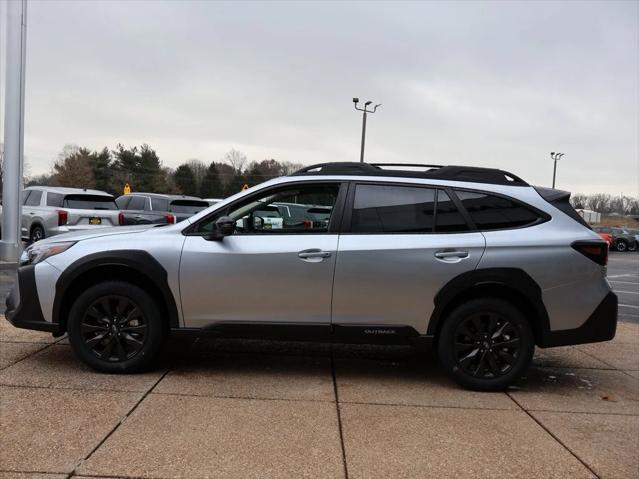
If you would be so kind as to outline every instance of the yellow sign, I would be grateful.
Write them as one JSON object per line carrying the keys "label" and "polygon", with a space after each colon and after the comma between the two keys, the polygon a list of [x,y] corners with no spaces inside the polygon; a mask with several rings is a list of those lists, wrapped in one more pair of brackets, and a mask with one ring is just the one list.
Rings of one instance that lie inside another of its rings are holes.
{"label": "yellow sign", "polygon": [[130,194],[131,192],[131,188],[128,182],[124,185],[123,194]]}
{"label": "yellow sign", "polygon": [[241,190],[242,191],[246,191],[248,188],[249,190],[249,188],[248,184],[244,184],[244,185]]}

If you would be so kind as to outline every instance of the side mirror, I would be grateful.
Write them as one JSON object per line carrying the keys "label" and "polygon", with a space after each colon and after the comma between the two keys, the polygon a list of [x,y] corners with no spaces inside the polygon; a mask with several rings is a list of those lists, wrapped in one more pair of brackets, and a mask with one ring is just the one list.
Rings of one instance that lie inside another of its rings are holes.
{"label": "side mirror", "polygon": [[233,219],[228,216],[222,216],[215,223],[218,230],[222,236],[232,235],[235,231],[236,223]]}
{"label": "side mirror", "polygon": [[222,216],[216,220],[215,225],[215,231],[208,235],[205,239],[218,241],[223,239],[224,236],[228,236],[233,234],[235,230],[236,224],[234,220],[228,216]]}

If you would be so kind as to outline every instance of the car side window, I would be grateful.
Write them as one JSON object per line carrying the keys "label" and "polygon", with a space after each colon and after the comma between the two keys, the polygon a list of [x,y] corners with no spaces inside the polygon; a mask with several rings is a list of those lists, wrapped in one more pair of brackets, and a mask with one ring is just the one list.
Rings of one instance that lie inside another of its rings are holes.
{"label": "car side window", "polygon": [[151,198],[152,209],[155,211],[168,211],[168,201],[167,199],[159,198]]}
{"label": "car side window", "polygon": [[62,207],[64,199],[64,196],[61,194],[49,192],[47,192],[46,197],[46,202],[47,206],[58,207]]}
{"label": "car side window", "polygon": [[145,200],[146,198],[142,196],[132,196],[130,201],[127,207],[128,210],[143,210],[145,205]]}
{"label": "car side window", "polygon": [[429,233],[433,231],[434,221],[436,190],[434,188],[385,185],[365,185],[361,184],[356,186],[351,223],[351,231],[357,233]]}
{"label": "car side window", "polygon": [[125,195],[120,197],[115,200],[118,209],[122,210],[126,210],[130,201],[131,197],[127,195]]}
{"label": "car side window", "polygon": [[21,199],[22,205],[25,205],[28,198],[30,194],[33,190],[23,190],[21,193]]}
{"label": "car side window", "polygon": [[[339,191],[339,184],[323,184],[321,185],[310,185],[288,186],[252,196],[246,200],[231,206],[210,217],[198,224],[194,232],[199,233],[212,233],[215,228],[215,221],[222,216],[229,216],[236,222],[234,235],[269,234],[316,234],[328,232],[330,221]],[[297,211],[296,215],[287,214],[293,209]]]}
{"label": "car side window", "polygon": [[41,202],[42,195],[42,191],[38,190],[33,190],[30,195],[26,198],[26,200],[24,204],[27,206],[39,206]]}
{"label": "car side window", "polygon": [[532,225],[540,219],[539,215],[534,211],[519,203],[506,198],[481,192],[460,191],[456,190],[455,192],[474,223],[479,230],[487,230],[515,228]]}

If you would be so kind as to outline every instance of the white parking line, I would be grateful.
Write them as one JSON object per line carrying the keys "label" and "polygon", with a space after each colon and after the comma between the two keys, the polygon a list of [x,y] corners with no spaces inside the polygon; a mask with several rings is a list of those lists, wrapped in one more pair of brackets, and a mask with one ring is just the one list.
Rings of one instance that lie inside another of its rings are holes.
{"label": "white parking line", "polygon": [[639,275],[633,274],[620,274],[618,275],[610,275],[607,277],[611,278],[628,277],[638,277],[639,279]]}
{"label": "white parking line", "polygon": [[639,285],[639,282],[634,282],[618,281],[612,280],[610,281],[611,283],[626,284]]}
{"label": "white parking line", "polygon": [[635,309],[639,309],[639,306],[623,304],[619,304],[619,307],[625,307]]}
{"label": "white parking line", "polygon": [[615,290],[616,293],[622,293],[631,294],[635,294],[639,295],[639,292],[623,291],[619,290]]}

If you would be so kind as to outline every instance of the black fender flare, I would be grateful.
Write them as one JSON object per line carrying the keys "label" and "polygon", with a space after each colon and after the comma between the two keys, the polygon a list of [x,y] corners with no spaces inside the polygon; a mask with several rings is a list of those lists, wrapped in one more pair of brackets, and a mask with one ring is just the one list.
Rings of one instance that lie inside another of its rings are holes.
{"label": "black fender flare", "polygon": [[510,290],[518,299],[524,298],[531,310],[525,312],[532,321],[532,326],[538,341],[542,342],[545,336],[550,329],[548,314],[543,302],[541,289],[534,279],[524,271],[518,268],[486,268],[469,271],[458,275],[441,288],[434,298],[435,307],[430,319],[427,332],[428,335],[435,335],[446,316],[447,310],[465,295],[481,288],[491,289],[497,287],[504,291]]}
{"label": "black fender flare", "polygon": [[61,324],[61,317],[63,302],[66,293],[77,278],[93,269],[108,266],[113,266],[129,268],[149,279],[154,287],[161,293],[164,304],[168,317],[168,327],[173,328],[179,328],[179,317],[176,302],[168,283],[168,274],[162,265],[148,252],[141,250],[118,250],[95,253],[88,255],[77,260],[64,270],[56,282],[56,291],[52,314],[53,322]]}

